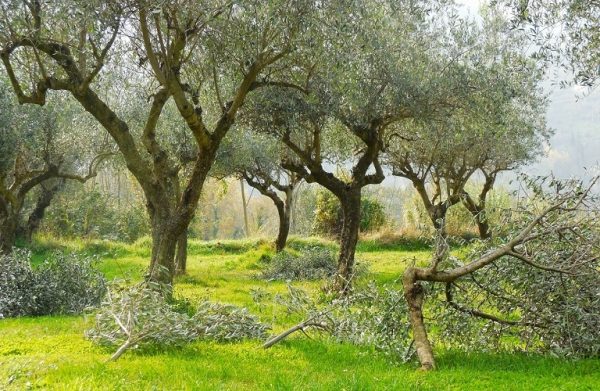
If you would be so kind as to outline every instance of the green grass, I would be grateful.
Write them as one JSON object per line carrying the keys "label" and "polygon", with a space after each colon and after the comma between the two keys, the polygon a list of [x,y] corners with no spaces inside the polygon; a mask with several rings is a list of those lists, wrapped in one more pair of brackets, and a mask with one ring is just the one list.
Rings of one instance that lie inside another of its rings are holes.
{"label": "green grass", "polygon": [[[469,354],[457,351],[437,351],[439,370],[428,374],[418,371],[415,364],[398,364],[373,349],[342,344],[317,336],[311,340],[302,335],[296,335],[268,350],[260,349],[260,341],[226,344],[199,341],[181,348],[158,349],[128,352],[115,363],[105,363],[111,352],[93,345],[84,338],[84,331],[91,325],[91,318],[83,316],[56,316],[0,320],[0,390],[43,389],[72,390],[183,390],[192,389],[255,390],[367,390],[374,389],[397,390],[591,390],[600,389],[600,360],[571,361],[548,357],[513,354]],[[190,241],[189,274],[178,278],[175,295],[193,300],[204,298],[245,306],[279,331],[298,319],[282,314],[282,309],[274,305],[258,306],[251,298],[250,289],[260,289],[271,294],[286,291],[285,282],[268,282],[257,279],[261,264],[259,258],[271,254],[270,244],[259,240],[243,241],[200,242]],[[130,245],[107,242],[58,241],[46,238],[34,245],[35,259],[42,259],[51,248],[102,254],[101,270],[110,278],[125,277],[135,280],[141,278],[147,264],[148,244],[145,239]],[[407,264],[423,262],[430,254],[419,245],[398,243],[379,252],[373,242],[359,245],[358,258],[369,265],[370,278],[383,282],[393,283]],[[329,241],[293,238],[292,247],[296,249],[314,245],[336,247]],[[304,288],[318,293],[322,282],[301,283]]]}

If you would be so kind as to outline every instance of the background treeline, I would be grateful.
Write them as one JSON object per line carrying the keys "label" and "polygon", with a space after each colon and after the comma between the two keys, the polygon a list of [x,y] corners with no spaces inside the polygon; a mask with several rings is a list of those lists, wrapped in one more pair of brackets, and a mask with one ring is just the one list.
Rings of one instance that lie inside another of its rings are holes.
{"label": "background treeline", "polygon": [[[39,228],[39,233],[56,237],[111,240],[131,242],[150,234],[143,197],[138,187],[126,171],[113,167],[101,169],[97,177],[85,183],[65,183],[56,193]],[[234,179],[210,180],[203,194],[207,207],[197,211],[188,231],[189,238],[202,240],[235,239],[250,237],[270,238],[276,235],[278,219],[276,210],[269,199],[245,184],[245,191],[249,226],[248,235],[242,217],[244,208],[239,180]],[[368,188],[362,201],[360,230],[363,236],[407,237],[431,236],[434,230],[416,192],[405,183]],[[338,201],[328,192],[315,185],[303,183],[297,189],[291,215],[290,235],[338,237],[342,224],[342,217]],[[477,236],[477,228],[472,216],[461,204],[449,211],[446,224],[448,232],[453,236],[470,238]],[[507,190],[499,186],[490,197],[490,219],[494,220],[493,211],[497,208],[505,208],[510,206],[512,194]],[[21,222],[21,239],[25,239],[27,220],[43,190],[40,188],[29,196]],[[480,183],[475,182],[472,186],[476,187]]]}

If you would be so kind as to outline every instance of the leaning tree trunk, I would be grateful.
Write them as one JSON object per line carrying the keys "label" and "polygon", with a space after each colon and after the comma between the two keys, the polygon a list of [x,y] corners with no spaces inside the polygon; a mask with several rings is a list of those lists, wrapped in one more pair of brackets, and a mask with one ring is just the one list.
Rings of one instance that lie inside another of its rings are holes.
{"label": "leaning tree trunk", "polygon": [[435,368],[435,364],[432,347],[428,337],[424,322],[422,309],[424,298],[423,286],[416,280],[414,268],[409,268],[404,271],[403,280],[404,297],[407,303],[409,314],[409,318],[413,334],[417,355],[421,365],[421,370],[431,370]]}
{"label": "leaning tree trunk", "polygon": [[176,271],[176,275],[182,275],[186,273],[187,269],[187,254],[188,232],[187,228],[180,236],[177,241],[177,248],[175,257]]}
{"label": "leaning tree trunk", "polygon": [[354,272],[355,253],[357,244],[360,225],[360,214],[361,194],[360,189],[354,189],[345,193],[343,197],[338,197],[341,203],[343,216],[343,223],[340,241],[340,251],[338,261],[338,268],[334,283],[334,289],[341,294],[345,294],[349,292],[352,286],[352,279]]}

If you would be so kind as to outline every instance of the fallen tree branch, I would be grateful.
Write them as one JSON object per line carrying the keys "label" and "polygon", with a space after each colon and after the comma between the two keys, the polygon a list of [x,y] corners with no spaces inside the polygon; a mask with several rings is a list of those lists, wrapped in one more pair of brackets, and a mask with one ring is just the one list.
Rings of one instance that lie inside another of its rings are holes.
{"label": "fallen tree branch", "polygon": [[290,335],[298,331],[301,331],[305,333],[305,328],[312,327],[323,330],[329,329],[327,323],[315,321],[315,319],[323,315],[320,313],[296,325],[277,335],[273,337],[263,344],[262,348],[267,349],[271,347],[286,338]]}

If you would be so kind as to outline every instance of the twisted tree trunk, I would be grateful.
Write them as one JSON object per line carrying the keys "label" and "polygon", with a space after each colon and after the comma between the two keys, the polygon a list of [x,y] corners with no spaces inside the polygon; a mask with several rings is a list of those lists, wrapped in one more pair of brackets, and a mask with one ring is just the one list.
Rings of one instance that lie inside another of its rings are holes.
{"label": "twisted tree trunk", "polygon": [[276,252],[281,252],[285,248],[290,229],[291,216],[294,197],[293,193],[294,189],[293,186],[287,188],[285,192],[286,194],[285,200],[282,202],[275,202],[278,211],[279,219],[279,226],[278,235],[275,243],[276,245]]}
{"label": "twisted tree trunk", "polygon": [[33,235],[38,229],[45,214],[46,210],[50,205],[53,199],[65,182],[61,180],[56,184],[48,188],[42,185],[40,194],[36,202],[36,204],[28,219],[27,225],[25,228],[25,238],[30,244]]}
{"label": "twisted tree trunk", "polygon": [[475,203],[468,195],[463,202],[464,205],[474,218],[478,228],[479,235],[481,239],[488,239],[492,237],[489,222],[486,215],[485,204],[485,200],[480,200],[479,204]]}
{"label": "twisted tree trunk", "polygon": [[16,239],[16,235],[18,224],[18,214],[14,213],[11,213],[0,219],[0,253],[7,254],[11,252],[15,244]]}
{"label": "twisted tree trunk", "polygon": [[279,219],[279,226],[278,233],[277,237],[275,241],[276,252],[281,252],[285,248],[290,228],[290,201],[276,203]]}

